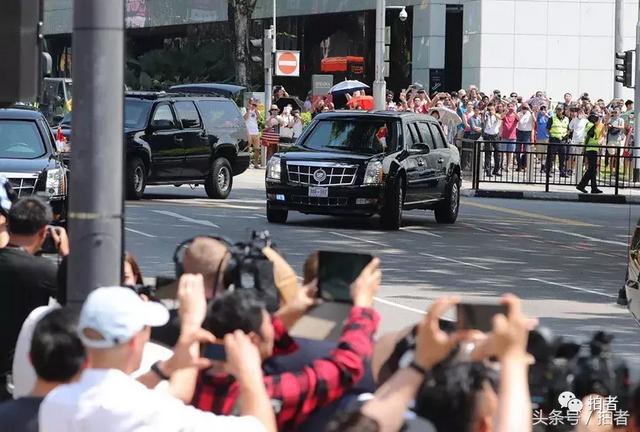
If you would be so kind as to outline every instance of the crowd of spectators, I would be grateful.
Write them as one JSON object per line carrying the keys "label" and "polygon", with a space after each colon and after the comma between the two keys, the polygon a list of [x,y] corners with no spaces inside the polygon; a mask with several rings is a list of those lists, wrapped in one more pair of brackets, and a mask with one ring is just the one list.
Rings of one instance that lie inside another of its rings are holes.
{"label": "crowd of spectators", "polygon": [[[523,173],[516,178],[524,180],[540,177],[538,173],[567,180],[574,179],[581,191],[591,181],[592,193],[601,193],[596,184],[600,175],[609,182],[617,173],[621,179],[630,179],[632,160],[634,113],[633,100],[614,99],[608,102],[602,99],[592,100],[588,93],[583,93],[577,99],[570,93],[565,93],[561,101],[552,101],[542,90],[528,96],[512,92],[507,95],[498,90],[486,94],[474,86],[456,91],[431,94],[419,84],[413,84],[396,95],[391,91],[387,92],[385,110],[404,111],[428,114],[440,120],[448,140],[460,149],[463,167],[470,170],[475,142],[481,141],[481,168],[486,178],[500,177],[509,172]],[[303,127],[300,121],[296,132],[278,136],[279,131],[294,127],[289,115],[274,104],[271,121],[264,126],[266,131],[274,130],[273,141],[265,144],[277,149],[277,144],[300,135]],[[336,109],[330,97],[314,98],[309,94],[302,109],[314,115]],[[356,91],[348,95],[344,109],[373,110],[373,98],[362,91]],[[274,101],[288,96],[283,86],[274,89]],[[587,136],[592,126],[595,130]]]}
{"label": "crowd of spectators", "polygon": [[[317,305],[318,253],[312,253],[305,262],[302,282],[283,256],[268,244],[261,249],[269,263],[278,300],[273,306],[259,289],[238,288],[230,270],[240,262],[225,239],[204,235],[182,242],[176,251],[175,307],[171,311],[149,291],[141,290],[142,274],[133,256],[125,255],[123,285],[99,288],[90,293],[78,314],[65,305],[63,274],[69,245],[63,229],[51,230],[50,208],[38,198],[23,198],[1,208],[0,233],[8,232],[8,240],[0,249],[2,341],[3,402],[0,406],[0,431],[191,431],[220,430],[247,431],[354,431],[525,432],[534,430],[528,370],[533,360],[528,352],[529,334],[538,324],[524,315],[520,299],[506,293],[500,301],[506,312],[494,316],[490,331],[464,330],[442,317],[461,300],[456,297],[443,297],[431,303],[423,319],[401,331],[378,336],[379,315],[373,304],[383,278],[380,259],[374,258],[350,285],[351,302],[337,341],[291,337],[291,329]],[[42,245],[51,235],[62,265],[58,266],[39,254]],[[630,431],[640,431],[638,392],[632,397]],[[0,201],[11,202],[4,187],[0,188]],[[206,354],[211,347],[219,347],[217,356]]]}

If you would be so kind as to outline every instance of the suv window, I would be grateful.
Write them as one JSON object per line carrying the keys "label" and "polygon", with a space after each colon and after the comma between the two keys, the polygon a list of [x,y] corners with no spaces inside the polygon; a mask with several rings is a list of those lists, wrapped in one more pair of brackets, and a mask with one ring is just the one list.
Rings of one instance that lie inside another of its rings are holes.
{"label": "suv window", "polygon": [[420,139],[415,128],[415,124],[404,124],[404,141],[406,149],[412,149],[413,145],[420,142]]}
{"label": "suv window", "polygon": [[433,135],[436,148],[444,148],[446,147],[444,138],[440,129],[436,124],[430,122],[429,126]]}
{"label": "suv window", "polygon": [[431,149],[429,150],[433,150],[437,147],[434,144],[428,124],[424,122],[418,122],[420,123],[416,123],[418,129],[421,136],[421,142],[426,145]]}
{"label": "suv window", "polygon": [[164,128],[175,128],[176,124],[170,106],[167,104],[162,104],[157,106],[152,119],[151,124],[155,126],[161,126]]}
{"label": "suv window", "polygon": [[200,120],[199,115],[194,103],[191,101],[176,101],[174,106],[181,121],[183,128],[196,128],[200,127]]}
{"label": "suv window", "polygon": [[3,138],[0,141],[0,158],[27,159],[34,159],[43,156],[46,152],[42,138],[35,121],[13,120],[0,120],[0,136]]}
{"label": "suv window", "polygon": [[[125,98],[124,111],[124,127],[127,129],[131,129],[140,130],[145,128],[149,115],[151,103],[143,100],[130,98]],[[71,113],[70,115],[69,120],[71,122]]]}
{"label": "suv window", "polygon": [[197,102],[200,109],[205,127],[210,130],[218,128],[229,128],[236,129],[245,128],[245,124],[241,114],[237,107],[232,101],[218,100],[200,100]]}

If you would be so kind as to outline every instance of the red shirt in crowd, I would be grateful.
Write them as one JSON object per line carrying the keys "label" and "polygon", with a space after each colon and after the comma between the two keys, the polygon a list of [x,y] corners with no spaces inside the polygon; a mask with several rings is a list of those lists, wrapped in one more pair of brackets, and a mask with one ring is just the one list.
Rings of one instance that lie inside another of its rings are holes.
{"label": "red shirt in crowd", "polygon": [[518,118],[515,112],[511,112],[504,115],[502,119],[502,128],[501,139],[516,139],[516,130],[518,122]]}
{"label": "red shirt in crowd", "polygon": [[[371,357],[373,349],[373,337],[379,322],[379,314],[371,308],[353,307],[350,313],[339,342],[329,357],[316,360],[299,371],[267,376],[263,380],[275,411],[279,431],[292,431],[306,420],[310,414],[318,408],[329,404],[339,399],[355,384],[363,377],[365,368],[364,362]],[[239,393],[239,386],[233,377],[228,375],[210,375],[200,372],[192,405],[202,410],[224,415],[237,414]],[[286,334],[286,330],[279,320],[273,320],[275,336],[279,341],[277,353],[289,352],[286,342],[296,344]]]}

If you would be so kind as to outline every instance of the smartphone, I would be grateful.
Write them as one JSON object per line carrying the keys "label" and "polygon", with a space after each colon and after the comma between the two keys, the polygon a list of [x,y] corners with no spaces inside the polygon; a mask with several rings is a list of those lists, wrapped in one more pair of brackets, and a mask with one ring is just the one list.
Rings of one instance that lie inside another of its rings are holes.
{"label": "smartphone", "polygon": [[204,349],[202,356],[209,359],[223,362],[226,361],[226,353],[224,345],[215,343],[213,344],[207,344]]}
{"label": "smartphone", "polygon": [[487,332],[492,330],[492,323],[493,317],[497,314],[505,314],[506,316],[507,310],[506,305],[497,304],[467,303],[459,303],[457,306],[457,325],[458,329],[474,329]]}
{"label": "smartphone", "polygon": [[51,232],[55,229],[58,233],[61,228],[53,226],[49,226],[47,229],[47,233],[44,241],[41,247],[40,252],[44,254],[54,254],[58,253],[57,248],[53,239]]}
{"label": "smartphone", "polygon": [[333,302],[352,303],[350,288],[351,285],[373,258],[373,256],[369,254],[350,253],[330,251],[319,251],[318,282],[318,296],[323,300]]}

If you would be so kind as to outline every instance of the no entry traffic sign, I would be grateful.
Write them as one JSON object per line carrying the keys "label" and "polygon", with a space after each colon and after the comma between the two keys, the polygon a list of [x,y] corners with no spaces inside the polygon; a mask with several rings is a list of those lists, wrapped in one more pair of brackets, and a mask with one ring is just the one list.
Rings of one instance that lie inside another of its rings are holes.
{"label": "no entry traffic sign", "polygon": [[299,76],[300,68],[300,51],[276,51],[276,76]]}

